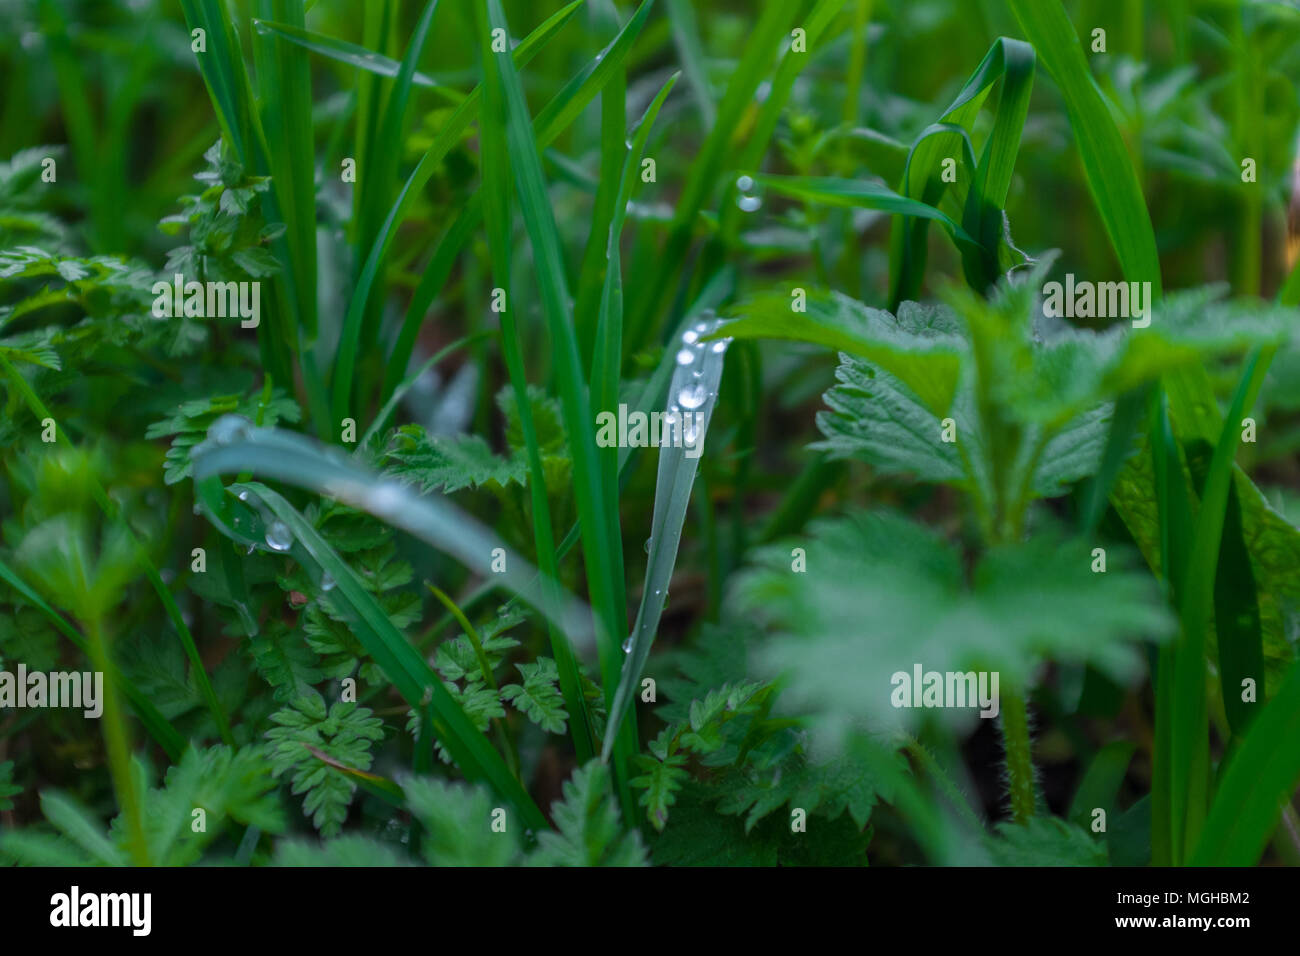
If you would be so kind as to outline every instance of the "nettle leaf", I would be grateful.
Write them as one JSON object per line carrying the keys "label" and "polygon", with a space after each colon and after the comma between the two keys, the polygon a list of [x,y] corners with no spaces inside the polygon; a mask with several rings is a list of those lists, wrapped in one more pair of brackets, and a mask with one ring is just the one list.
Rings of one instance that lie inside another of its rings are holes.
{"label": "nettle leaf", "polygon": [[536,866],[648,866],[646,850],[638,830],[623,831],[615,802],[610,794],[610,779],[608,766],[594,759],[575,772],[563,787],[564,800],[552,806],[552,815],[558,830],[539,833],[539,848],[529,857],[528,864]]}
{"label": "nettle leaf", "polygon": [[[986,431],[992,419],[1019,428],[1010,467],[1010,486],[1027,490],[1030,497],[1053,497],[1066,493],[1072,483],[1096,471],[1108,431],[1114,397],[1190,362],[1241,351],[1253,345],[1280,342],[1288,333],[1288,310],[1251,302],[1214,302],[1218,288],[1172,295],[1156,308],[1149,328],[1133,329],[1126,321],[1102,332],[1072,328],[1059,319],[1045,319],[1040,294],[1049,259],[1015,283],[1003,282],[989,302],[961,288],[947,293],[951,307],[924,310],[913,303],[903,303],[892,328],[920,340],[941,339],[959,367],[950,404],[941,408],[891,360],[843,346],[836,385],[824,395],[829,410],[818,414],[817,423],[827,440],[815,445],[836,457],[864,459],[885,472],[909,474],[921,481],[956,485],[988,504],[994,500],[992,451]],[[878,327],[890,317],[855,304]],[[952,419],[951,435],[945,435],[945,418]],[[981,394],[989,405],[981,415]]]}
{"label": "nettle leaf", "polygon": [[192,475],[190,450],[205,439],[209,427],[224,414],[239,414],[259,424],[271,427],[280,422],[297,423],[302,414],[295,401],[278,388],[268,393],[264,388],[246,395],[223,395],[183,402],[173,414],[148,426],[144,437],[152,439],[175,435],[165,457],[164,480],[166,484],[175,484]]}
{"label": "nettle leaf", "polygon": [[491,826],[493,811],[497,803],[484,787],[425,778],[408,778],[400,781],[409,809],[422,828],[421,851],[426,861],[433,866],[466,867],[496,867],[512,865],[520,857],[514,829],[507,825],[506,833],[494,832]]}
{"label": "nettle leaf", "polygon": [[960,326],[946,311],[906,302],[896,315],[866,306],[840,293],[810,295],[806,302],[807,312],[793,312],[794,297],[787,293],[759,296],[735,308],[743,316],[724,325],[719,333],[740,339],[773,338],[822,345],[866,359],[897,377],[932,414],[944,415],[950,407],[958,384],[962,343],[958,333]]}
{"label": "nettle leaf", "polygon": [[986,842],[991,858],[996,865],[1008,867],[1047,866],[1108,866],[1109,855],[1106,843],[1094,839],[1081,827],[1055,817],[1036,816],[1023,824],[1004,822],[996,827],[996,837],[989,837]]}
{"label": "nettle leaf", "polygon": [[[1235,488],[1241,511],[1242,537],[1248,551],[1256,583],[1266,676],[1261,700],[1280,686],[1297,653],[1293,637],[1300,625],[1300,528],[1276,510],[1240,467],[1234,466]],[[1155,477],[1148,442],[1142,437],[1137,453],[1128,459],[1116,477],[1110,499],[1150,567],[1158,574],[1163,574]],[[1213,638],[1206,649],[1213,655],[1217,646]],[[1183,480],[1189,480],[1185,468]]]}
{"label": "nettle leaf", "polygon": [[524,680],[522,685],[512,684],[502,687],[500,692],[501,700],[511,703],[534,723],[548,732],[561,734],[565,732],[568,715],[564,707],[563,697],[557,685],[559,675],[557,665],[548,657],[538,657],[535,663],[516,665]]}
{"label": "nettle leaf", "polygon": [[394,432],[383,455],[391,463],[384,474],[401,482],[418,486],[422,492],[441,490],[448,493],[463,489],[485,486],[503,487],[511,483],[523,484],[526,469],[522,459],[499,457],[492,452],[484,439],[476,435],[430,436],[419,425],[405,425]]}
{"label": "nettle leaf", "polygon": [[[1029,542],[992,548],[976,566],[966,587],[961,554],[928,529],[891,513],[859,513],[812,524],[805,538],[760,550],[754,568],[742,573],[731,598],[737,611],[764,624],[772,635],[755,653],[756,666],[766,673],[786,675],[782,694],[786,704],[817,716],[831,742],[859,720],[878,730],[912,722],[914,711],[893,706],[894,674],[903,673],[911,682],[916,664],[926,672],[989,672],[998,674],[999,686],[1026,687],[1044,659],[1088,662],[1125,683],[1143,672],[1142,659],[1133,641],[1168,637],[1174,625],[1149,574],[1131,570],[1123,553],[1112,547],[1105,575],[1092,573],[1090,546],[1046,533]],[[807,549],[808,573],[790,573],[791,543]],[[980,707],[944,708],[946,720],[971,720]]]}
{"label": "nettle leaf", "polygon": [[312,752],[312,748],[351,768],[367,771],[372,763],[371,747],[383,737],[382,722],[367,709],[352,702],[337,702],[328,708],[320,695],[314,692],[297,698],[291,705],[272,714],[270,718],[277,726],[265,733],[272,746],[272,774],[277,777],[291,773],[293,794],[304,794],[304,814],[312,818],[313,824],[325,836],[337,835],[346,816],[356,786],[345,774],[323,762]]}

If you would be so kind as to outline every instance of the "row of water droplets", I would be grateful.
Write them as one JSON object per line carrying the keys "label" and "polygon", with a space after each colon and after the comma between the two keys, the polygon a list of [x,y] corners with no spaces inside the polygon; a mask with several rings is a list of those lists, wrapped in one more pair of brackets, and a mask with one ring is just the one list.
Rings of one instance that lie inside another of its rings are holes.
{"label": "row of water droplets", "polygon": [[[684,425],[682,436],[685,443],[694,445],[700,428],[707,426],[707,421],[701,422],[701,416],[711,415],[712,405],[716,400],[722,360],[733,338],[725,337],[710,341],[704,339],[717,330],[722,323],[713,309],[702,311],[700,318],[683,332],[676,356],[676,367],[672,380],[666,417],[670,427],[675,426],[684,411],[693,413],[688,425]],[[633,637],[629,636],[622,644],[624,654],[630,653]],[[649,555],[653,543],[651,538],[646,538],[644,550]],[[666,601],[667,593],[659,589],[655,589],[656,596],[662,593]]]}

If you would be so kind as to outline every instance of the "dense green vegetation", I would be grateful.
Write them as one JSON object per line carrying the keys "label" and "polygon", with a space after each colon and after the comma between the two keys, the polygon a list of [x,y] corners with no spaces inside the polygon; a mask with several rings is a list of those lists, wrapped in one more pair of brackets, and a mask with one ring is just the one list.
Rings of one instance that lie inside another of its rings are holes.
{"label": "dense green vegetation", "polygon": [[[567,5],[495,0],[18,0],[7,8],[0,142],[0,861],[11,864],[854,865],[1244,865],[1300,862],[1300,496],[1300,100],[1300,9],[1265,0],[731,0],[578,0]],[[102,714],[56,704],[53,677],[38,699],[19,674],[102,673]]]}

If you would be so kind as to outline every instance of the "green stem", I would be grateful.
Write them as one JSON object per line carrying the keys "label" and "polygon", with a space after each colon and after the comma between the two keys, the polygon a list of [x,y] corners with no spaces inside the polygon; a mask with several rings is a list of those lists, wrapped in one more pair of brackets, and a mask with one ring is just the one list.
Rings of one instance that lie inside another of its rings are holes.
{"label": "green stem", "polygon": [[1026,700],[1017,693],[1004,690],[1001,695],[1001,724],[1004,741],[1012,815],[1016,823],[1026,823],[1034,816],[1036,798]]}
{"label": "green stem", "polygon": [[102,729],[108,758],[110,774],[118,804],[126,817],[128,841],[128,849],[135,864],[139,866],[150,866],[147,840],[145,835],[141,805],[130,766],[131,752],[128,731],[121,712],[114,674],[110,666],[100,620],[97,616],[90,616],[83,624],[88,641],[92,666],[105,677],[102,707]]}

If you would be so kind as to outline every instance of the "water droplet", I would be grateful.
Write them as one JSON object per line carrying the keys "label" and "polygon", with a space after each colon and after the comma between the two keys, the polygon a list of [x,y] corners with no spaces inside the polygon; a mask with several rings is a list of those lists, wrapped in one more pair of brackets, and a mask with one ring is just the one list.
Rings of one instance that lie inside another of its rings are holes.
{"label": "water droplet", "polygon": [[754,212],[761,208],[762,204],[762,200],[758,197],[753,195],[744,194],[737,198],[737,205],[743,212],[750,213]]}
{"label": "water droplet", "polygon": [[754,187],[754,180],[750,177],[746,175],[741,175],[736,181],[736,188],[743,193],[749,193]]}
{"label": "water droplet", "polygon": [[686,445],[693,446],[699,433],[699,416],[698,414],[685,423],[683,429],[683,439]]}
{"label": "water droplet", "polygon": [[699,337],[699,332],[693,329],[684,332],[682,338],[684,343],[690,345],[696,343]]}
{"label": "water droplet", "polygon": [[197,502],[192,509],[192,513],[195,515],[201,515],[201,510]]}
{"label": "water droplet", "polygon": [[628,637],[622,644],[622,649],[625,654],[630,653],[632,646],[632,638]]}
{"label": "water droplet", "polygon": [[700,321],[694,325],[693,329],[697,334],[706,333],[709,331],[709,327],[708,323],[704,321]]}
{"label": "water droplet", "polygon": [[246,552],[247,555],[251,555],[255,552],[256,548],[255,544],[250,544],[247,549]]}
{"label": "water droplet", "polygon": [[241,501],[247,501],[249,496],[248,490],[243,490],[238,493],[237,497]]}
{"label": "water droplet", "polygon": [[292,545],[293,541],[292,533],[284,522],[276,520],[267,525],[265,536],[266,544],[275,551],[280,552],[288,551]]}
{"label": "water droplet", "polygon": [[707,396],[706,390],[702,384],[694,384],[682,388],[679,393],[678,400],[683,408],[690,409],[696,409],[703,405]]}
{"label": "water droplet", "polygon": [[217,445],[225,445],[246,439],[251,433],[254,427],[253,423],[247,417],[231,414],[225,414],[215,420],[208,430],[207,435],[208,439]]}
{"label": "water droplet", "polygon": [[652,538],[647,538],[644,544],[645,553],[649,554],[652,544]]}
{"label": "water droplet", "polygon": [[331,590],[336,586],[336,582],[328,572],[324,572],[320,582],[320,587],[322,591],[327,592]]}
{"label": "water droplet", "polygon": [[712,352],[719,354],[725,352],[732,340],[731,338],[726,338],[715,341],[712,346]]}
{"label": "water droplet", "polygon": [[683,348],[677,354],[676,361],[679,366],[686,366],[694,362],[695,354],[691,349]]}

